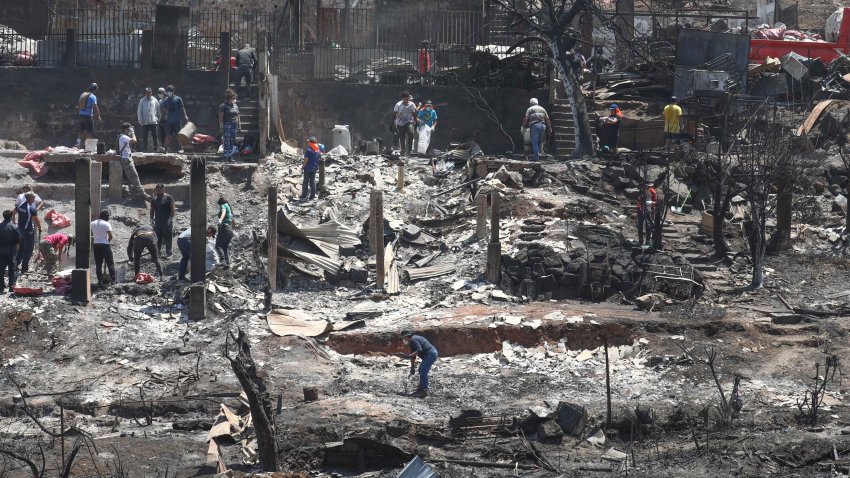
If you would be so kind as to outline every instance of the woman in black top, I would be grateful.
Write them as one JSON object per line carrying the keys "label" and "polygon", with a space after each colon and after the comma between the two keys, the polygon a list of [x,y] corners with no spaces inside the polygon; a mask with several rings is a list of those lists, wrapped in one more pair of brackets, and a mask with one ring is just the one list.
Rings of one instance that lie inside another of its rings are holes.
{"label": "woman in black top", "polygon": [[236,103],[237,94],[232,90],[228,88],[225,94],[226,97],[225,102],[220,105],[219,110],[219,120],[220,128],[223,133],[223,151],[226,158],[230,159],[237,149],[234,144],[236,134],[240,127],[239,109]]}

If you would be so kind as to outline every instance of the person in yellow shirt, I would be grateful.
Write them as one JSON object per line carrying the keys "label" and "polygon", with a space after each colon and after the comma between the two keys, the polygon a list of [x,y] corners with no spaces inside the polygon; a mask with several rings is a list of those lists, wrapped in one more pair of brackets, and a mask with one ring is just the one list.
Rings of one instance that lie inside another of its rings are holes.
{"label": "person in yellow shirt", "polygon": [[666,106],[663,111],[664,123],[664,128],[666,140],[666,145],[669,149],[674,139],[679,140],[682,129],[682,119],[683,111],[677,98],[674,95],[671,99],[671,103]]}

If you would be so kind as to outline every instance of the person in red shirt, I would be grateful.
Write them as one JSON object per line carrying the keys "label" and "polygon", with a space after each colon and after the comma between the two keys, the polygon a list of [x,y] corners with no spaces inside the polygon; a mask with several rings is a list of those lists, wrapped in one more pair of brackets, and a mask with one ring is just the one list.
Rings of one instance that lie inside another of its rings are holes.
{"label": "person in red shirt", "polygon": [[636,212],[637,226],[640,246],[644,245],[644,229],[646,234],[647,244],[651,246],[652,238],[652,226],[657,198],[657,193],[652,182],[647,182],[638,196]]}
{"label": "person in red shirt", "polygon": [[55,233],[43,238],[39,244],[39,253],[45,264],[45,268],[48,276],[52,276],[56,273],[58,268],[60,255],[63,249],[68,253],[70,248],[74,243],[75,239],[73,234]]}

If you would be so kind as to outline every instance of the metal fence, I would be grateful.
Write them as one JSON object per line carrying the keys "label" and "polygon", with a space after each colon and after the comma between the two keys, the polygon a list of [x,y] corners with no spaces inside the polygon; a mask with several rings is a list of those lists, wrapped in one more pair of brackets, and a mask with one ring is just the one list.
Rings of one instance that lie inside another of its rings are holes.
{"label": "metal fence", "polygon": [[545,83],[548,72],[548,64],[539,52],[521,49],[508,55],[506,46],[492,51],[483,46],[455,45],[424,50],[419,48],[339,47],[316,47],[310,52],[291,53],[280,49],[272,58],[272,67],[284,81],[333,81],[366,84],[382,84],[395,85],[416,84],[486,86],[502,86],[528,88],[539,88]]}
{"label": "metal fence", "polygon": [[464,45],[487,44],[489,37],[489,24],[483,11],[424,11],[389,9],[383,10],[355,8],[351,9],[322,7],[318,11],[316,25],[316,45],[324,47],[341,46],[345,47],[416,48],[424,40],[428,40],[431,44],[446,45]]}

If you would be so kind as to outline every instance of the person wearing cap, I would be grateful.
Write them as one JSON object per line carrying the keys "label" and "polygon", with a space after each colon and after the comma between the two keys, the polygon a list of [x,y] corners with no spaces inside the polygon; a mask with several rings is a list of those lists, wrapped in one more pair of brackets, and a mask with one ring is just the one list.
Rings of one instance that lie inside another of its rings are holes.
{"label": "person wearing cap", "polygon": [[651,245],[652,239],[652,222],[654,217],[655,207],[657,200],[657,193],[652,182],[646,182],[641,189],[637,200],[636,211],[636,215],[639,243],[642,247],[644,244],[644,235],[646,238],[646,243]]}
{"label": "person wearing cap", "polygon": [[157,127],[157,130],[159,138],[159,143],[161,147],[157,150],[164,152],[165,140],[166,136],[165,131],[165,120],[162,115],[162,111],[161,109],[162,103],[167,97],[166,91],[164,87],[159,87],[157,91],[156,97],[160,107],[160,111],[158,113],[159,119]]}
{"label": "person wearing cap", "polygon": [[109,222],[111,213],[107,210],[102,210],[99,215],[98,219],[91,222],[90,227],[93,241],[92,250],[94,255],[96,271],[95,270],[99,288],[103,288],[104,284],[103,269],[104,261],[108,270],[110,281],[115,281],[116,277],[113,253],[111,247],[111,243],[113,239],[112,227]]}
{"label": "person wearing cap", "polygon": [[57,272],[62,251],[69,255],[70,247],[74,245],[75,239],[73,234],[55,233],[43,238],[39,243],[38,249],[41,258],[44,262],[46,272],[48,276],[52,276]]}
{"label": "person wearing cap", "polygon": [[394,105],[394,124],[399,136],[401,155],[408,158],[412,148],[414,136],[415,126],[418,122],[417,111],[417,106],[413,103],[411,94],[407,91],[403,91],[401,100]]}
{"label": "person wearing cap", "polygon": [[[432,100],[427,100],[419,111],[417,116],[419,122],[419,126],[417,130],[417,152],[427,153],[432,135],[436,128],[438,117],[436,110],[433,107]],[[419,145],[420,141],[423,141],[423,132],[428,128],[428,132],[424,140],[426,143],[423,148]]]}
{"label": "person wearing cap", "polygon": [[16,198],[15,203],[15,207],[12,211],[13,217],[13,221],[15,220],[17,213],[17,208],[26,201],[26,193],[32,193],[35,195],[35,199],[33,203],[35,205],[36,211],[40,210],[44,204],[42,199],[39,195],[35,193],[30,185],[25,185],[19,190],[20,192]]}
{"label": "person wearing cap", "polygon": [[127,249],[128,260],[133,263],[134,271],[134,277],[138,275],[140,271],[140,263],[142,254],[146,251],[150,254],[151,258],[154,262],[158,275],[161,280],[163,275],[157,244],[157,236],[153,228],[149,226],[139,226],[133,230],[129,239]]}
{"label": "person wearing cap", "polygon": [[240,87],[243,78],[246,78],[245,95],[250,94],[250,89],[253,82],[253,69],[258,63],[256,52],[247,42],[236,54],[236,71],[234,87]]}
{"label": "person wearing cap", "polygon": [[616,103],[609,106],[609,116],[600,119],[598,124],[602,124],[603,134],[599,135],[600,147],[600,151],[617,154],[618,134],[622,116],[622,113]]}
{"label": "person wearing cap", "polygon": [[79,116],[79,123],[80,129],[77,143],[77,147],[83,147],[86,139],[91,138],[94,132],[93,119],[96,115],[98,121],[102,121],[101,114],[95,93],[99,86],[95,83],[91,83],[87,91],[83,92],[79,98],[78,102]]}
{"label": "person wearing cap", "polygon": [[180,153],[183,153],[183,149],[179,146],[177,135],[181,128],[181,119],[188,123],[189,119],[182,98],[175,94],[175,87],[169,84],[166,88],[166,99],[160,103],[161,111],[161,117],[165,122],[165,148],[168,149],[169,145]]}
{"label": "person wearing cap", "polygon": [[126,122],[121,125],[121,133],[118,139],[118,145],[120,160],[124,174],[130,184],[131,195],[134,200],[146,200],[147,196],[140,182],[139,176],[134,164],[132,157],[132,144],[137,144],[137,139],[134,132],[134,129],[131,124]]}
{"label": "person wearing cap", "polygon": [[[319,164],[321,160],[321,147],[317,142],[316,137],[309,137],[304,153],[304,158],[302,166],[303,174],[302,191],[299,200],[315,199],[316,194],[316,174],[319,169]],[[308,195],[308,188],[309,190],[309,198]]]}
{"label": "person wearing cap", "polygon": [[682,129],[682,119],[683,111],[676,96],[672,96],[670,104],[666,105],[663,111],[665,138],[666,136],[666,145],[668,148],[672,145],[673,141],[679,139]]}
{"label": "person wearing cap", "polygon": [[143,98],[139,102],[137,109],[137,119],[142,128],[142,141],[141,152],[147,152],[148,140],[150,134],[153,138],[153,142],[154,150],[158,149],[159,145],[158,138],[158,127],[160,111],[159,102],[156,97],[152,94],[152,88],[146,87]]}
{"label": "person wearing cap", "polygon": [[429,372],[438,357],[438,351],[429,341],[420,335],[415,334],[409,330],[405,330],[401,332],[401,336],[403,343],[409,347],[410,354],[403,354],[410,359],[410,375],[414,375],[416,371],[416,363],[417,357],[421,359],[419,370],[419,385],[414,395],[423,398],[427,397],[429,385]]}
{"label": "person wearing cap", "polygon": [[546,133],[552,134],[551,122],[547,112],[543,107],[539,106],[539,102],[535,97],[529,100],[530,106],[527,110],[522,124],[523,128],[530,128],[530,132],[533,156],[535,161],[539,161],[543,143]]}

